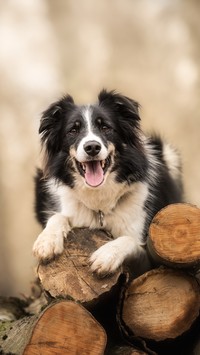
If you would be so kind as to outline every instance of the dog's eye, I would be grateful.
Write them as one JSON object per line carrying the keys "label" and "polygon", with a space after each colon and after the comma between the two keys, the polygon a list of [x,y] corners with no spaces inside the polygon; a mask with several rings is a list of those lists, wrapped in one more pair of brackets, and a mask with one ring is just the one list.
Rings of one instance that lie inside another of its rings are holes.
{"label": "dog's eye", "polygon": [[108,126],[104,124],[101,126],[101,130],[103,133],[107,133],[111,131],[111,127]]}
{"label": "dog's eye", "polygon": [[80,129],[80,123],[78,122],[76,122],[74,126],[70,129],[68,133],[73,135],[78,133]]}
{"label": "dog's eye", "polygon": [[73,134],[78,132],[78,129],[74,127],[75,128],[73,128],[68,132],[71,133]]}
{"label": "dog's eye", "polygon": [[96,121],[97,124],[101,132],[105,133],[105,134],[110,132],[112,129],[110,126],[104,123],[102,118],[100,117],[98,117]]}

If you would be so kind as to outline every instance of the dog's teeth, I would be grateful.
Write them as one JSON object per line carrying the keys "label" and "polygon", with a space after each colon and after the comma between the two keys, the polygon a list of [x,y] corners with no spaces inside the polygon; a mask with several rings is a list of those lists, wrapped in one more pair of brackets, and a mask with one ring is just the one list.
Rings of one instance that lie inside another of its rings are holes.
{"label": "dog's teeth", "polygon": [[105,166],[105,160],[102,160],[101,163],[102,168],[106,167]]}
{"label": "dog's teeth", "polygon": [[86,169],[85,164],[82,163],[81,166],[82,164],[82,168],[85,172]]}

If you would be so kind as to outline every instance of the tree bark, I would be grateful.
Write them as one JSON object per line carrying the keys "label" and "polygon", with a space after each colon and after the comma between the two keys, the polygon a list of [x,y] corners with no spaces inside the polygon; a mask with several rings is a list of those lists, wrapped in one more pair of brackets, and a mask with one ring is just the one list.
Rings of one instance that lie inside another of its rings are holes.
{"label": "tree bark", "polygon": [[174,339],[182,335],[189,330],[199,315],[200,303],[200,289],[197,280],[192,276],[181,271],[162,268],[152,270],[132,281],[126,290],[124,296],[121,314],[123,326],[122,327],[126,333],[149,340],[162,341],[169,339]]}
{"label": "tree bark", "polygon": [[164,264],[170,267],[188,268],[199,267],[200,263],[200,209],[195,206],[188,204],[174,204],[166,207],[157,213],[150,226],[149,232],[149,236],[147,244],[149,252],[156,264]]}
{"label": "tree bark", "polygon": [[25,317],[14,322],[5,322],[1,324],[0,331],[0,349],[2,354],[29,355],[36,355],[40,354],[44,355],[83,354],[100,355],[104,354],[107,338],[104,330],[88,311],[81,306],[71,301],[63,300],[52,304],[39,314],[31,317]]}
{"label": "tree bark", "polygon": [[98,278],[97,275],[92,273],[89,264],[89,257],[96,249],[110,240],[110,239],[106,233],[100,230],[79,229],[75,229],[70,232],[65,243],[65,248],[63,253],[55,259],[46,264],[40,264],[38,268],[38,274],[43,288],[53,297],[69,297],[86,305],[96,301],[102,296],[108,294],[117,283],[122,270],[121,268],[113,275],[102,278]]}

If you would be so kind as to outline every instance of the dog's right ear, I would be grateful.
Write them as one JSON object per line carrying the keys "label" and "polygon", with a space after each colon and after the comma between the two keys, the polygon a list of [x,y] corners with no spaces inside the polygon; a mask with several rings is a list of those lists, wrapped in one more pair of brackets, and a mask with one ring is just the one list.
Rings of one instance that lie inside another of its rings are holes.
{"label": "dog's right ear", "polygon": [[43,112],[42,117],[40,123],[39,132],[41,135],[41,140],[42,144],[46,149],[49,155],[58,152],[60,149],[62,139],[61,139],[63,124],[68,112],[72,110],[74,106],[74,102],[73,98],[69,95],[65,95],[62,99],[50,105],[48,109]]}

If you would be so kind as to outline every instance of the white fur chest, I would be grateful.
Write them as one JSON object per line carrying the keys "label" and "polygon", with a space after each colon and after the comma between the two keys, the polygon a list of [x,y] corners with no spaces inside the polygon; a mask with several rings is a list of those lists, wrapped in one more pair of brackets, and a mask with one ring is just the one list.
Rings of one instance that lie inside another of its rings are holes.
{"label": "white fur chest", "polygon": [[96,188],[91,188],[82,183],[77,183],[75,188],[71,189],[64,185],[60,185],[57,189],[56,193],[59,197],[61,202],[61,211],[65,213],[73,205],[77,204],[77,208],[84,207],[88,210],[96,213],[97,212],[102,211],[105,215],[109,214],[112,210],[114,210],[118,203],[121,198],[130,191],[130,187],[125,184],[116,183],[114,179],[109,176],[106,181],[106,184]]}
{"label": "white fur chest", "polygon": [[134,235],[137,240],[141,234],[144,224],[145,215],[144,208],[144,204],[147,197],[148,191],[147,185],[143,183],[135,183],[132,187],[112,182],[112,184],[107,183],[105,189],[103,185],[100,189],[71,189],[63,185],[57,187],[57,195],[59,196],[61,207],[61,213],[68,218],[72,229],[75,227],[103,228],[111,232],[114,238],[116,238],[121,235]]}

